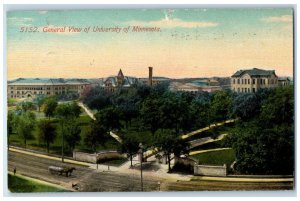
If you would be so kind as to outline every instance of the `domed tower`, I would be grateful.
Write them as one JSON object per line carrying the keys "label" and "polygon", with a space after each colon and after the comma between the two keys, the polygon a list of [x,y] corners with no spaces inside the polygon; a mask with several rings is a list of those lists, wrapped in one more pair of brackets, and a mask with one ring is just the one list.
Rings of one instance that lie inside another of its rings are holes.
{"label": "domed tower", "polygon": [[117,77],[117,82],[119,87],[123,85],[124,80],[124,76],[122,70],[120,69],[118,74]]}

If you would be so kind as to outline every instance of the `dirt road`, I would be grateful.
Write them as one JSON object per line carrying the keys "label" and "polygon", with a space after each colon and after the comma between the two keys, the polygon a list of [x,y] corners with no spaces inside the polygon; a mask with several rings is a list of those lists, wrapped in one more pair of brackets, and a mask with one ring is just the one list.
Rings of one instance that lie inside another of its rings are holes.
{"label": "dirt road", "polygon": [[[57,184],[65,188],[73,191],[90,192],[123,192],[128,191],[132,192],[141,191],[140,175],[138,171],[129,172],[101,171],[78,165],[72,164],[63,164],[59,161],[16,152],[9,151],[8,158],[8,170],[12,171],[15,166],[17,170],[17,174],[21,174],[30,177]],[[293,190],[293,181],[283,182],[257,182],[225,181],[211,181],[207,180],[189,181],[160,179],[144,175],[143,182],[144,191],[213,191],[254,190]],[[56,174],[50,174],[47,168],[51,165],[58,166],[67,165],[77,168],[70,177],[68,177]],[[77,184],[78,189],[76,190],[72,188],[72,184]]]}
{"label": "dirt road", "polygon": [[[72,190],[72,184],[76,184],[79,188],[78,191],[87,192],[102,192],[106,191],[111,192],[137,191],[141,191],[141,186],[140,179],[139,175],[131,174],[123,174],[115,172],[109,171],[99,171],[91,169],[90,168],[72,164],[63,164],[59,161],[47,159],[10,151],[8,155],[8,170],[12,172],[15,166],[17,170],[17,174],[20,174],[49,182],[60,185],[67,189]],[[76,169],[72,174],[72,175],[68,177],[56,174],[50,174],[47,167],[52,166],[60,166],[65,165],[75,167]],[[158,191],[158,180],[150,178],[143,178],[143,183],[144,191]]]}

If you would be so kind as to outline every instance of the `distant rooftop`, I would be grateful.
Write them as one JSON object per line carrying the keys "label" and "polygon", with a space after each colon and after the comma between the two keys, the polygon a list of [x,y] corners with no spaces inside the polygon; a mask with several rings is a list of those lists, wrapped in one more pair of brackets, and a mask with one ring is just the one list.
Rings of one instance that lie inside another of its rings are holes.
{"label": "distant rooftop", "polygon": [[67,79],[59,78],[19,78],[14,80],[8,81],[9,86],[10,85],[63,85],[68,85],[85,84],[89,84],[88,80],[86,79],[71,78]]}
{"label": "distant rooftop", "polygon": [[252,77],[260,77],[271,76],[273,73],[276,77],[275,70],[266,70],[255,68],[252,69],[248,69],[242,70],[237,71],[234,75],[231,76],[234,77],[239,77],[245,74],[249,74]]}

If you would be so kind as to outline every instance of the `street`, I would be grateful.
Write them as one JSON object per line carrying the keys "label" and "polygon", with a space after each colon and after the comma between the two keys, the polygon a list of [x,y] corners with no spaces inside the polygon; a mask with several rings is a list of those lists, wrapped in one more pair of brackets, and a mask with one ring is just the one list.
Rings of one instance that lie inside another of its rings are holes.
{"label": "street", "polygon": [[[71,164],[63,164],[59,161],[11,151],[8,152],[8,170],[12,172],[15,166],[18,174],[21,174],[29,177],[38,179],[59,185],[69,190],[84,192],[134,192],[141,191],[140,175],[138,171],[123,171],[125,172],[107,170],[107,171],[91,169],[91,168],[79,165]],[[268,182],[220,181],[199,180],[200,177],[194,177],[193,181],[189,181],[166,179],[159,178],[145,173],[143,177],[143,185],[144,191],[213,191],[254,190],[293,190],[293,182]],[[71,176],[67,177],[63,175],[53,174],[49,174],[48,167],[51,166],[60,166],[65,165],[77,168],[76,169]],[[76,186],[77,189],[72,188],[72,184]]]}

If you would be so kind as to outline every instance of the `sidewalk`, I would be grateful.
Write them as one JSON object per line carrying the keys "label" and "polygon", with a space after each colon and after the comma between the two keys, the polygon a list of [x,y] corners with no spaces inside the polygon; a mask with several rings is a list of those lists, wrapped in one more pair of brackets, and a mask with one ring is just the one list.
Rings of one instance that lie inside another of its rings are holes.
{"label": "sidewalk", "polygon": [[[21,153],[34,156],[38,157],[52,160],[61,161],[62,159],[60,157],[50,156],[40,153],[36,153],[32,152],[29,150],[23,150],[16,148],[10,147],[9,150],[10,151]],[[90,163],[82,162],[74,160],[68,159],[65,158],[64,161],[66,163],[70,163],[72,164],[85,166],[89,167],[93,164]]]}

